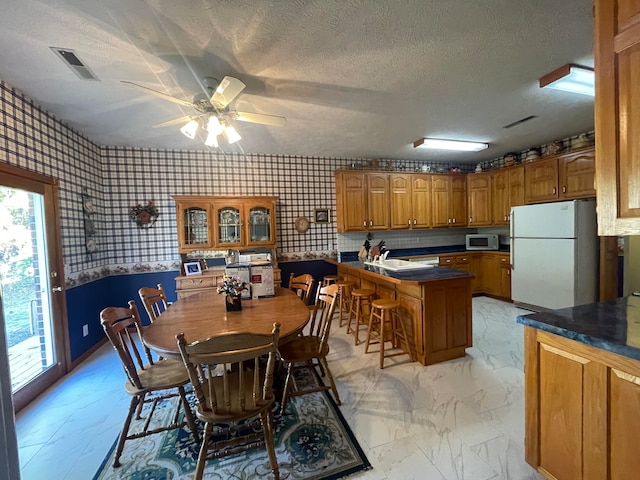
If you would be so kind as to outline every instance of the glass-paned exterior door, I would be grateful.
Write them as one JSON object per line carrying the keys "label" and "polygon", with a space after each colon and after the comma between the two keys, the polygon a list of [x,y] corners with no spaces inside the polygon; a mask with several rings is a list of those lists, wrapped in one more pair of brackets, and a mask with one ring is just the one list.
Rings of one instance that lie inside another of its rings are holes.
{"label": "glass-paned exterior door", "polygon": [[0,239],[0,279],[3,291],[5,326],[11,375],[12,394],[18,391],[57,363],[52,322],[52,282],[57,274],[52,272],[48,264],[47,243],[43,195],[22,190],[0,186],[0,225],[3,231],[12,233]]}

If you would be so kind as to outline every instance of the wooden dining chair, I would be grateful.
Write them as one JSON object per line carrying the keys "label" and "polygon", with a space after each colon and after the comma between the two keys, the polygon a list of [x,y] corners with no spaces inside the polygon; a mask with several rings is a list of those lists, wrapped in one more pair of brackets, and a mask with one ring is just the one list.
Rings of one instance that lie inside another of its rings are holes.
{"label": "wooden dining chair", "polygon": [[313,288],[314,280],[313,276],[310,274],[303,274],[298,276],[294,276],[294,273],[291,273],[289,281],[289,289],[295,292],[303,301],[307,306],[308,304],[309,298]]}
{"label": "wooden dining chair", "polygon": [[[289,397],[327,390],[332,390],[337,404],[341,404],[338,392],[333,377],[326,360],[329,350],[328,342],[333,315],[336,307],[338,296],[338,284],[334,284],[320,288],[316,298],[316,303],[311,317],[308,334],[296,337],[279,347],[280,356],[287,366],[287,374],[284,389],[281,409],[284,411]],[[330,386],[320,385],[299,390],[295,384],[294,373],[295,369],[308,368],[313,369],[317,366],[321,368],[321,376],[327,375]]]}
{"label": "wooden dining chair", "polygon": [[[184,386],[189,383],[189,376],[182,362],[174,360],[165,360],[153,361],[149,347],[140,344],[143,337],[143,329],[138,311],[133,301],[128,301],[129,307],[107,307],[100,312],[101,323],[108,338],[119,357],[127,377],[124,387],[127,394],[131,395],[131,400],[128,413],[118,440],[113,467],[121,466],[119,460],[124,448],[125,441],[143,437],[156,433],[188,426],[195,441],[199,440],[194,417],[185,395]],[[151,418],[160,401],[178,396],[180,397],[171,424],[149,429]],[[129,434],[129,430],[135,411],[139,419],[143,404],[151,404],[141,432]],[[181,405],[184,410],[185,421],[178,421]],[[136,341],[134,332],[137,333],[138,341]],[[140,352],[143,348],[144,356]]]}
{"label": "wooden dining chair", "polygon": [[168,304],[165,292],[161,284],[157,283],[157,288],[149,287],[142,287],[137,291],[146,311],[150,321],[152,323],[156,320],[158,316],[168,308]]}
{"label": "wooden dining chair", "polygon": [[[271,336],[246,333],[229,333],[189,344],[182,333],[176,336],[178,346],[197,398],[196,416],[205,424],[194,480],[201,480],[207,460],[223,457],[258,447],[266,447],[272,472],[276,480],[279,480],[279,468],[275,452],[272,405],[274,401],[273,376],[278,346],[280,323],[274,323]],[[259,416],[262,426],[261,430],[242,437],[231,435],[237,422]],[[224,439],[217,441],[210,441],[214,426]]]}

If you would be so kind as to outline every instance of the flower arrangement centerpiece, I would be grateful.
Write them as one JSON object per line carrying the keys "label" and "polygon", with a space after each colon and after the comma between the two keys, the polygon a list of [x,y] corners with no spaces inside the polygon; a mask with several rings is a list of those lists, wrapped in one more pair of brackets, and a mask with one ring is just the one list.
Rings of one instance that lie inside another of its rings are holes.
{"label": "flower arrangement centerpiece", "polygon": [[151,228],[160,214],[156,205],[150,200],[145,204],[138,204],[130,207],[129,218],[134,221],[139,228]]}
{"label": "flower arrangement centerpiece", "polygon": [[226,302],[225,302],[227,311],[236,311],[242,309],[241,300],[241,292],[247,289],[245,282],[241,282],[239,278],[226,275],[224,275],[222,284],[217,287],[217,292],[220,294],[225,294],[226,298]]}

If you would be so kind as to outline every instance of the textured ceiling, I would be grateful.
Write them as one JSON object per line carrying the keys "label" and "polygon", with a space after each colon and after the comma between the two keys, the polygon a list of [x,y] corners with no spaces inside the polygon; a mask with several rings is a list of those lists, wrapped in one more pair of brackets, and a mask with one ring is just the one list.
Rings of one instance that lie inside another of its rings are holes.
{"label": "textured ceiling", "polygon": [[[154,125],[193,112],[189,109],[123,85],[120,80],[129,80],[189,101],[202,90],[201,77],[235,76],[248,85],[231,106],[239,110],[285,116],[288,121],[284,128],[236,122],[243,139],[240,143],[245,152],[333,157],[411,159],[477,162],[593,129],[593,98],[539,88],[537,78],[569,62],[593,67],[591,0],[327,0],[311,1],[257,0],[253,1],[157,0],[3,0],[0,28],[0,76],[56,116],[100,144],[179,149],[206,149],[200,141],[186,139],[176,127],[150,128]],[[465,154],[414,149],[412,141],[424,136],[489,142],[491,148],[479,153]],[[73,48],[101,81],[81,81],[48,47]],[[502,127],[532,114],[538,118],[509,129]],[[238,151],[238,146],[221,144],[226,152]]]}

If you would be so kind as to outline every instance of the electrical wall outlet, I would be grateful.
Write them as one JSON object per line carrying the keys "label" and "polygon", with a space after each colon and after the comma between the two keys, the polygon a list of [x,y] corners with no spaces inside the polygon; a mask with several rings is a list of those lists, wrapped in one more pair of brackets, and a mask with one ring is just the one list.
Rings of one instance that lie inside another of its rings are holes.
{"label": "electrical wall outlet", "polygon": [[83,336],[84,337],[88,336],[89,333],[88,324],[84,324],[82,328]]}

